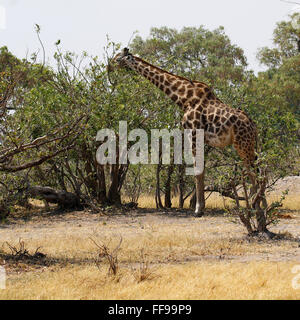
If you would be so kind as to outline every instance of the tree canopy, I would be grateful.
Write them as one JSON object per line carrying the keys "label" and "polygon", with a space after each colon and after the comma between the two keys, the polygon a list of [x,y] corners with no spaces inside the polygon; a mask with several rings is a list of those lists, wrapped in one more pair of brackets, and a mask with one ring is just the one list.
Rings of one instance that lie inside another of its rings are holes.
{"label": "tree canopy", "polygon": [[[103,128],[118,130],[119,121],[127,120],[128,129],[141,128],[150,133],[151,129],[180,128],[181,110],[158,89],[139,75],[121,70],[108,73],[107,62],[112,54],[119,50],[120,45],[109,41],[102,60],[84,53],[79,56],[70,52],[63,52],[59,42],[55,55],[56,67],[37,62],[37,55],[33,54],[30,61],[17,59],[6,47],[0,48],[0,184],[1,191],[0,202],[14,204],[22,198],[30,198],[30,188],[37,185],[50,187],[74,194],[78,199],[77,203],[97,210],[98,206],[123,203],[122,197],[136,199],[139,192],[155,192],[161,207],[160,192],[165,193],[165,206],[171,207],[171,191],[180,188],[181,205],[193,192],[193,179],[183,175],[182,165],[175,169],[174,165],[141,165],[119,164],[108,166],[99,165],[96,160],[97,144],[96,139],[97,131]],[[300,34],[290,21],[279,22],[274,32],[274,48],[263,48],[259,50],[258,59],[267,69],[256,76],[248,67],[243,49],[232,43],[222,27],[211,31],[203,27],[188,27],[178,30],[166,27],[152,28],[148,37],[135,36],[130,46],[133,53],[151,63],[176,74],[204,82],[211,86],[221,100],[235,108],[240,108],[247,112],[257,125],[259,134],[258,147],[259,160],[269,171],[271,185],[279,178],[297,172],[299,168],[299,147],[300,93],[300,59],[299,48]],[[206,147],[206,191],[215,191],[234,198],[234,189],[240,182],[236,177],[236,168],[240,160],[231,148],[220,150]]]}

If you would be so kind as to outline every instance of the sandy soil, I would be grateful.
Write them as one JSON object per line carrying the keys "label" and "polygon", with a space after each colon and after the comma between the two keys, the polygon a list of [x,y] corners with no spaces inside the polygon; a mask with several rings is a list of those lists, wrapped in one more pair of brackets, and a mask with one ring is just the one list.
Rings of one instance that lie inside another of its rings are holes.
{"label": "sandy soil", "polygon": [[[105,239],[118,235],[125,239],[146,239],[157,236],[157,240],[161,236],[172,238],[172,234],[191,236],[190,244],[194,248],[185,252],[181,252],[174,258],[174,262],[201,260],[216,260],[225,259],[239,261],[259,261],[263,260],[274,261],[300,261],[300,214],[296,212],[290,212],[286,215],[287,219],[283,219],[276,225],[269,229],[276,233],[288,234],[288,240],[251,240],[247,238],[243,225],[233,223],[222,215],[213,211],[200,218],[193,217],[190,212],[179,212],[175,211],[165,212],[156,212],[138,211],[124,214],[115,214],[111,216],[96,215],[86,212],[75,212],[58,215],[40,214],[31,216],[27,221],[21,220],[15,220],[9,224],[0,226],[0,245],[5,246],[5,241],[17,244],[17,239],[21,238],[29,244],[42,245],[42,252],[47,252],[47,247],[52,239],[64,241],[75,237],[84,242],[95,234]],[[158,263],[167,262],[159,255],[153,262]],[[199,246],[206,247],[199,251]],[[174,240],[174,245],[180,240]]]}
{"label": "sandy soil", "polygon": [[271,195],[277,195],[281,193],[283,191],[288,189],[289,191],[289,195],[295,195],[300,197],[300,176],[291,176],[279,180],[274,186],[273,190],[271,193]]}

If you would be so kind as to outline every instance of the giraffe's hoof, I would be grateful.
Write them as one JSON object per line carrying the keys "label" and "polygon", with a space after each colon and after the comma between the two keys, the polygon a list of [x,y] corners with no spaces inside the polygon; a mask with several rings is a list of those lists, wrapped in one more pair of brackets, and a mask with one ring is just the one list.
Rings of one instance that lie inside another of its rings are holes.
{"label": "giraffe's hoof", "polygon": [[194,215],[194,217],[202,217],[204,213],[202,212],[195,212]]}
{"label": "giraffe's hoof", "polygon": [[204,206],[200,204],[196,203],[195,213],[194,216],[197,217],[202,217],[204,213]]}

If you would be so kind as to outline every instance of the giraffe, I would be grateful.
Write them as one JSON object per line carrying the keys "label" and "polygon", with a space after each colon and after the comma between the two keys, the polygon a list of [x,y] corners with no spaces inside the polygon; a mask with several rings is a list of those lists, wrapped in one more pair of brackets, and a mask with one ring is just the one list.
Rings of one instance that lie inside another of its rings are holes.
{"label": "giraffe", "polygon": [[[244,111],[230,107],[217,98],[212,89],[206,84],[202,82],[190,80],[184,77],[173,74],[149,63],[138,57],[131,54],[128,48],[124,48],[121,53],[116,55],[108,66],[108,70],[112,71],[115,66],[121,67],[133,70],[140,74],[151,82],[161,90],[175,102],[183,110],[184,114],[182,121],[183,129],[192,129],[192,147],[193,155],[195,155],[196,139],[196,129],[204,129],[204,140],[206,144],[214,147],[223,148],[230,145],[233,145],[248,171],[253,164],[255,159],[255,149],[257,134],[256,125]],[[204,172],[195,176],[196,194],[196,204],[195,215],[202,216],[205,205],[204,192]],[[253,186],[255,184],[254,177],[249,175]]]}

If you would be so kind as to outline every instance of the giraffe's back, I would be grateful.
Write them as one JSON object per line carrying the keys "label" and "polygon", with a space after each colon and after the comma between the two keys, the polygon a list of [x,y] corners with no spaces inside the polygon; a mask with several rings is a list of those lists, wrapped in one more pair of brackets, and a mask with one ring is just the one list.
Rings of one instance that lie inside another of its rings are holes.
{"label": "giraffe's back", "polygon": [[254,151],[256,139],[256,127],[254,123],[248,115],[244,111],[230,107],[219,101],[214,105],[201,106],[195,109],[191,109],[187,111],[184,117],[183,124],[185,128],[198,129],[203,129],[205,132],[205,143],[211,146],[216,147],[223,148],[229,145],[233,144],[242,159],[254,157]]}

